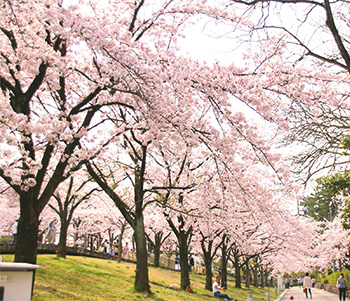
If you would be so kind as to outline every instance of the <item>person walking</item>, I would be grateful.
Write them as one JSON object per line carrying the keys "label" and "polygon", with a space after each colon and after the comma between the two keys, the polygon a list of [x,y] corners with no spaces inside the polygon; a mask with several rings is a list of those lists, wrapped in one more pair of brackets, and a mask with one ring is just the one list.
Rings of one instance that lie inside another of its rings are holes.
{"label": "person walking", "polygon": [[11,243],[14,244],[16,243],[17,237],[18,220],[19,219],[16,219],[12,227],[12,229],[13,239]]}
{"label": "person walking", "polygon": [[49,224],[49,225],[46,236],[46,242],[49,244],[54,244],[56,239],[56,232],[57,220],[58,222],[57,218],[54,218]]}
{"label": "person walking", "polygon": [[103,243],[103,252],[104,254],[108,254],[108,247],[109,243],[107,239],[105,239]]}
{"label": "person walking", "polygon": [[127,241],[123,249],[123,258],[128,260],[129,258],[129,248],[128,243]]}
{"label": "person walking", "polygon": [[192,270],[194,266],[194,260],[192,256],[190,256],[189,263],[189,272],[192,272]]}
{"label": "person walking", "polygon": [[305,275],[303,282],[303,286],[305,291],[306,298],[308,298],[308,293],[309,293],[311,300],[312,298],[312,294],[311,289],[312,285],[311,276],[310,278],[308,271]]}
{"label": "person walking", "polygon": [[346,283],[343,272],[342,274],[341,272],[340,275],[337,281],[337,285],[336,285],[339,290],[339,300],[342,301],[342,300],[345,301],[346,299]]}
{"label": "person walking", "polygon": [[180,259],[178,255],[176,255],[175,259],[174,257],[175,265],[175,270],[180,270],[181,269],[180,264]]}
{"label": "person walking", "polygon": [[217,276],[215,282],[213,284],[213,293],[214,297],[222,298],[226,300],[233,300],[227,294],[223,294],[219,291],[227,288],[220,286],[221,278],[220,276]]}

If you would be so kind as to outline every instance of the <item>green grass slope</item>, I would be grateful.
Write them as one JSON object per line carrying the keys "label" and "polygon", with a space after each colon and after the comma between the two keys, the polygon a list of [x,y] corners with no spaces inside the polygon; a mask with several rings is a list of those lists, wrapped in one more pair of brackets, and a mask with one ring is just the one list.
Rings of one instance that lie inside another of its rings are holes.
{"label": "green grass slope", "polygon": [[[180,273],[166,269],[150,267],[149,272],[150,283],[153,294],[147,298],[142,294],[134,292],[134,279],[136,264],[125,262],[118,263],[114,261],[94,258],[74,256],[68,256],[67,259],[60,259],[53,255],[38,255],[38,264],[43,267],[37,270],[34,289],[33,301],[66,300],[146,300],[144,299],[155,300],[187,301],[196,300],[219,300],[221,299],[212,297],[212,293],[204,289],[205,285],[205,275],[190,274],[192,288],[195,293],[187,293],[183,291],[177,291],[169,288],[170,284],[174,283],[180,285]],[[228,290],[224,291],[231,297],[240,301],[247,300],[247,289],[237,289],[233,287],[234,285],[233,279],[230,280]],[[254,301],[259,300],[266,300],[266,289],[260,288],[250,288],[253,292]],[[3,261],[13,261],[13,255],[3,255]],[[275,300],[274,290],[271,290],[271,300]]]}

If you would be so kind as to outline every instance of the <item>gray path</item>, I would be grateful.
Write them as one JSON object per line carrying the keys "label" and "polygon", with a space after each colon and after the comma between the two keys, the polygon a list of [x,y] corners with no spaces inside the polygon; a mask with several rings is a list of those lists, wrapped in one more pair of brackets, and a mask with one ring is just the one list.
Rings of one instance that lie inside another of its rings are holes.
{"label": "gray path", "polygon": [[[320,289],[312,288],[312,299],[310,299],[310,295],[308,299],[306,299],[305,295],[302,291],[302,288],[297,287],[293,287],[291,288],[286,290],[286,291],[283,295],[283,296],[280,300],[290,300],[290,297],[293,296],[295,301],[305,300],[326,301],[338,301],[340,297],[336,294],[331,293]],[[350,299],[346,298],[347,301]]]}

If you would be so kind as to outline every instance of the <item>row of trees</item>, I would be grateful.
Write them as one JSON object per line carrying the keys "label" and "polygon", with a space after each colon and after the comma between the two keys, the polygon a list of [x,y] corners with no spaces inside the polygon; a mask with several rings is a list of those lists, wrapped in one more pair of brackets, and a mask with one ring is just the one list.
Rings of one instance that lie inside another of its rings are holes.
{"label": "row of trees", "polygon": [[[213,266],[221,265],[223,281],[227,281],[227,275],[230,270],[234,270],[237,288],[242,286],[241,272],[244,271],[246,280],[251,272],[254,276],[254,285],[263,284],[268,284],[268,277],[280,271],[296,272],[315,267],[326,268],[331,261],[337,259],[342,259],[347,251],[347,232],[342,229],[340,219],[331,223],[317,225],[313,222],[296,217],[291,217],[289,211],[280,209],[274,211],[272,207],[263,208],[261,202],[247,202],[243,205],[235,201],[230,203],[230,209],[217,203],[213,209],[212,204],[196,210],[196,215],[184,213],[184,210],[178,210],[170,215],[167,210],[155,202],[147,207],[144,212],[144,221],[145,233],[148,244],[148,252],[154,252],[154,265],[159,266],[160,250],[169,255],[176,253],[180,254],[181,264],[181,288],[185,289],[190,283],[188,261],[190,254],[195,254],[197,262],[205,266],[206,272],[206,289],[211,290],[213,277],[212,272]],[[118,241],[118,249],[122,251],[122,241],[132,240],[134,232],[129,227],[125,229],[126,223],[119,211],[107,197],[97,190],[90,194],[91,188],[81,192],[82,185],[75,184],[76,190],[72,188],[72,180],[60,186],[61,199],[66,201],[57,203],[57,195],[49,204],[41,215],[41,230],[45,229],[50,221],[57,213],[60,217],[60,236],[57,255],[65,258],[65,251],[66,241],[61,237],[98,237],[100,242],[107,238],[111,244]],[[73,206],[69,201],[74,197],[78,200],[85,199],[77,206]],[[10,220],[14,220],[18,211],[13,209],[13,215],[6,214]],[[75,216],[66,228],[67,221],[64,216]],[[68,214],[64,215],[60,214],[60,208],[67,208]],[[131,198],[133,194],[124,194],[125,199]],[[90,243],[84,247],[93,249]],[[207,199],[203,195],[202,202]]]}
{"label": "row of trees", "polygon": [[[133,230],[137,255],[135,287],[138,291],[150,291],[148,275],[145,219],[149,210],[158,212],[176,236],[183,265],[187,265],[188,249],[195,233],[200,234],[205,263],[209,266],[218,247],[222,247],[223,268],[229,257],[244,266],[253,260],[260,261],[262,253],[274,254],[272,263],[281,259],[279,251],[297,244],[284,244],[295,234],[300,227],[285,209],[297,196],[297,190],[290,178],[288,161],[273,146],[281,131],[298,128],[295,104],[316,112],[323,103],[333,108],[342,97],[348,74],[334,74],[322,68],[315,68],[309,60],[294,60],[287,64],[289,47],[281,38],[270,38],[261,51],[252,52],[246,56],[247,67],[225,66],[217,62],[210,66],[182,55],[176,43],[195,16],[201,16],[245,29],[251,29],[251,24],[225,7],[212,6],[204,1],[144,1],[103,3],[88,1],[77,4],[49,0],[38,3],[30,0],[26,2],[6,1],[0,9],[1,56],[0,60],[1,154],[0,176],[3,180],[3,192],[15,193],[20,205],[20,213],[15,261],[35,263],[40,216],[52,198],[71,207],[56,207],[66,230],[73,217],[74,207],[97,192],[107,195]],[[92,180],[94,184],[81,198],[72,193],[62,194],[64,182],[72,190],[73,178],[79,178],[77,192]],[[234,103],[241,103],[253,116],[238,110]],[[181,276],[182,289],[189,282],[188,273]],[[327,59],[338,68],[345,67],[339,61]],[[302,249],[310,244],[301,244]]]}

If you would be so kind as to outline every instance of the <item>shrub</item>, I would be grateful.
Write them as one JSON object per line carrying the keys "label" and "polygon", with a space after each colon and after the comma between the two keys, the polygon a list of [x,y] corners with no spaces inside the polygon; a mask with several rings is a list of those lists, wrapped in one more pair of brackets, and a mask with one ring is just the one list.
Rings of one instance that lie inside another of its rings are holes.
{"label": "shrub", "polygon": [[344,270],[344,271],[332,273],[332,274],[328,276],[328,280],[329,284],[334,284],[334,286],[337,282],[338,277],[339,278],[340,273],[343,273],[346,281],[347,285],[350,285],[350,271],[348,270]]}

